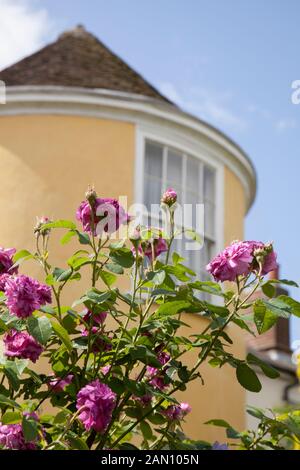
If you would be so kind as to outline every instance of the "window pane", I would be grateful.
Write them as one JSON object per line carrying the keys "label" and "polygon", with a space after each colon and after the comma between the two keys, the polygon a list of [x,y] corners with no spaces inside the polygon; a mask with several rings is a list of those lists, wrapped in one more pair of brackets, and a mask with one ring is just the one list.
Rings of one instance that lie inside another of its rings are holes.
{"label": "window pane", "polygon": [[[144,197],[144,203],[149,211],[151,210],[151,204],[156,204],[160,205],[161,193],[161,181],[154,178],[153,178],[146,176],[145,182]],[[158,210],[154,211],[158,213]]]}
{"label": "window pane", "polygon": [[196,202],[197,197],[195,195],[191,194],[189,196],[186,192],[186,202],[183,208],[183,222],[182,220],[183,225],[189,228],[195,228],[196,224]]}
{"label": "window pane", "polygon": [[[190,210],[181,214],[185,217],[181,219],[179,210],[174,214],[178,228],[183,225],[197,229],[202,233],[204,227],[205,239],[204,247],[198,250],[188,250],[188,239],[175,239],[173,244],[172,251],[176,251],[186,259],[186,264],[197,273],[197,277],[203,280],[209,280],[210,276],[206,271],[206,266],[214,254],[215,240],[215,213],[216,171],[193,156],[185,156],[180,152],[155,142],[146,141],[145,151],[144,202],[150,212],[152,203],[159,205],[162,192],[169,187],[173,187],[178,192],[178,202],[192,205]],[[154,226],[160,226],[161,218],[152,208],[152,214],[155,218],[151,222]],[[204,222],[203,219],[203,207],[197,209],[195,205],[204,203]],[[199,297],[209,299],[209,294],[199,293]],[[149,219],[145,217],[145,222],[151,223]],[[183,177],[185,171],[185,182]]]}
{"label": "window pane", "polygon": [[215,202],[215,171],[212,169],[206,166],[204,166],[204,199],[209,201],[211,202]]}
{"label": "window pane", "polygon": [[191,269],[197,274],[198,273],[199,274],[201,267],[201,250],[191,250],[185,249],[184,252],[183,256],[185,257],[186,261],[186,265]]}
{"label": "window pane", "polygon": [[162,163],[163,147],[157,144],[150,142],[146,142],[145,168],[145,173],[154,177],[161,179],[162,177]]}
{"label": "window pane", "polygon": [[167,166],[167,180],[169,184],[173,186],[175,190],[180,190],[182,185],[182,164],[183,158],[181,154],[169,149],[168,151]]}
{"label": "window pane", "polygon": [[[194,203],[196,198],[198,204],[200,201],[200,189],[199,185],[200,179],[200,162],[192,157],[187,157],[187,164],[186,185],[187,189],[186,194],[186,201],[184,202],[190,203]],[[191,193],[194,193],[195,197],[191,200]]]}
{"label": "window pane", "polygon": [[205,234],[206,234],[211,238],[215,238],[215,209],[214,204],[213,204],[209,202],[205,201],[204,210],[204,224]]}
{"label": "window pane", "polygon": [[[162,187],[162,162],[163,148],[161,145],[151,142],[146,142],[145,167],[145,177],[144,198],[144,202],[150,212],[151,208],[151,204],[160,204],[161,193]],[[157,212],[157,210],[153,212]]]}

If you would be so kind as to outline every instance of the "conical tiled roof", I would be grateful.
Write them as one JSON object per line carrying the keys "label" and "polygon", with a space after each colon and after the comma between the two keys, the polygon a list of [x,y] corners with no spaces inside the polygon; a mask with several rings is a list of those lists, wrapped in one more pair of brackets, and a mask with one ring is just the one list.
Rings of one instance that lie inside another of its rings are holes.
{"label": "conical tiled roof", "polygon": [[6,86],[31,85],[44,85],[65,86],[104,89],[137,94],[161,100],[170,103],[168,99],[162,95],[140,75],[136,72],[110,50],[93,35],[85,30],[83,26],[77,26],[74,30],[67,31],[60,35],[56,42],[52,43],[35,53],[0,72],[0,79],[5,82]]}

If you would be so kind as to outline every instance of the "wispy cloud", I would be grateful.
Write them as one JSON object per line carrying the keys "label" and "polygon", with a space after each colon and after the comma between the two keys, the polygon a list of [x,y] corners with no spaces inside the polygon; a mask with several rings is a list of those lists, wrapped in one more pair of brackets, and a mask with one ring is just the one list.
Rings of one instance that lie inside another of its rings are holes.
{"label": "wispy cloud", "polygon": [[46,9],[36,7],[35,2],[28,0],[0,0],[0,70],[25,56],[33,52],[44,44],[45,39],[52,29],[52,25]]}
{"label": "wispy cloud", "polygon": [[266,120],[270,120],[272,118],[272,114],[268,109],[261,107],[257,105],[252,104],[247,107],[247,111],[252,114],[254,114],[257,116]]}
{"label": "wispy cloud", "polygon": [[275,124],[275,126],[278,132],[282,132],[286,130],[292,129],[296,129],[297,127],[297,122],[295,119],[291,118],[280,118]]}
{"label": "wispy cloud", "polygon": [[214,125],[224,128],[237,131],[242,131],[247,128],[247,124],[245,120],[234,112],[232,104],[233,98],[232,94],[227,92],[214,91],[198,87],[191,87],[188,89],[182,90],[178,90],[172,82],[165,82],[160,85],[161,92],[167,96],[171,100],[187,111],[192,113]]}

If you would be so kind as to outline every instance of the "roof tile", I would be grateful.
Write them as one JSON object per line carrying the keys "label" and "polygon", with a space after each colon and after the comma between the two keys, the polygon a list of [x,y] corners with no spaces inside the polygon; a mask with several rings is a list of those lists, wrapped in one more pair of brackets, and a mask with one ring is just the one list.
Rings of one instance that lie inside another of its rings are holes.
{"label": "roof tile", "polygon": [[46,85],[79,87],[104,89],[137,94],[157,99],[165,102],[172,103],[121,59],[111,51],[93,35],[85,30],[83,26],[79,25],[75,29],[62,33],[55,42],[48,45],[42,49],[0,72],[0,79],[4,81],[7,86],[30,85]]}

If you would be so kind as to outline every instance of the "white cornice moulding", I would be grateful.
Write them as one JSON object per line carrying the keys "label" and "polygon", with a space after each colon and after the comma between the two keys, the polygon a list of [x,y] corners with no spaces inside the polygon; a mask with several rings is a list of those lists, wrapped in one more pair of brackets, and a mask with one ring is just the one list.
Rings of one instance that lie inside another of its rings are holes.
{"label": "white cornice moulding", "polygon": [[[131,122],[137,125],[157,127],[158,124],[164,125],[169,133],[180,134],[182,139],[203,147],[232,170],[242,182],[245,190],[247,201],[247,208],[250,208],[254,200],[256,192],[256,175],[255,170],[250,160],[243,150],[233,141],[217,129],[212,126],[172,105],[159,100],[139,95],[100,89],[90,89],[75,87],[39,86],[15,86],[6,88],[6,104],[0,105],[0,116],[45,114],[56,115],[72,115],[103,118]],[[213,144],[211,150],[203,140],[203,136]]]}

